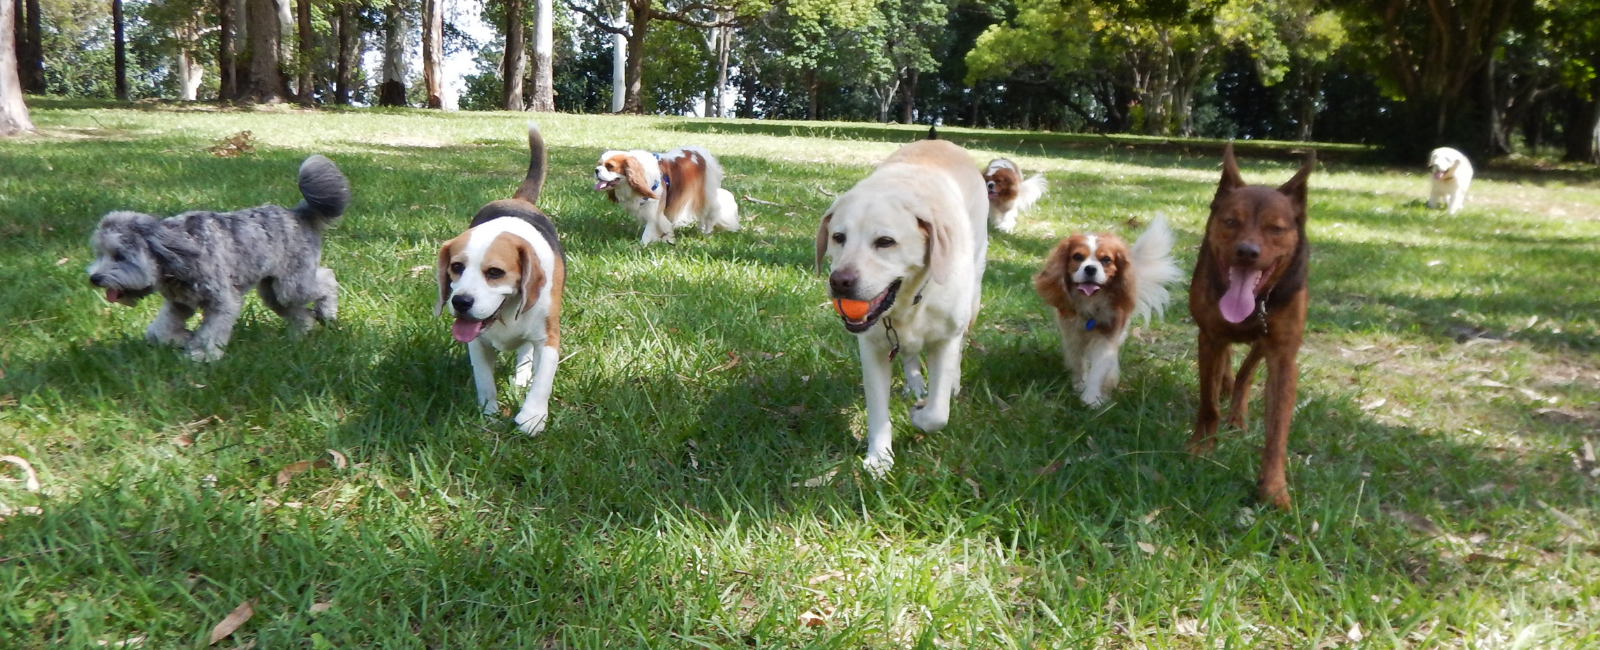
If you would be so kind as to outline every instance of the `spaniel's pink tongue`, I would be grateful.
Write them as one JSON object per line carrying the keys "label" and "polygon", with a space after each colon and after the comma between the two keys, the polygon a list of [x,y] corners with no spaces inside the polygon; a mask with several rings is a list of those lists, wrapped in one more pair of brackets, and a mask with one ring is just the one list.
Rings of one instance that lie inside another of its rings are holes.
{"label": "spaniel's pink tongue", "polygon": [[1226,320],[1232,323],[1240,323],[1250,317],[1256,310],[1256,297],[1255,290],[1263,271],[1255,269],[1247,270],[1236,267],[1230,267],[1228,288],[1219,305],[1221,313]]}
{"label": "spaniel's pink tongue", "polygon": [[1100,289],[1100,286],[1096,284],[1084,283],[1077,284],[1078,289],[1087,296],[1091,296]]}
{"label": "spaniel's pink tongue", "polygon": [[467,343],[475,340],[481,331],[484,325],[483,321],[473,320],[461,318],[457,318],[452,325],[452,332],[453,336],[458,342]]}
{"label": "spaniel's pink tongue", "polygon": [[610,182],[600,181],[594,185],[594,190],[599,191],[609,189]]}
{"label": "spaniel's pink tongue", "polygon": [[116,289],[111,289],[107,288],[105,292],[105,300],[109,303],[114,303],[118,301],[120,297],[120,291]]}

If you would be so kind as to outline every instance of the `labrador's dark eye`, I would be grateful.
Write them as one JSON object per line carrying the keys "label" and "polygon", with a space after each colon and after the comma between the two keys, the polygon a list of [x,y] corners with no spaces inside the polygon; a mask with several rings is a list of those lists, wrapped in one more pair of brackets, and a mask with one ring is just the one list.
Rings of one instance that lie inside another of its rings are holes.
{"label": "labrador's dark eye", "polygon": [[505,272],[501,269],[492,267],[485,270],[484,273],[485,277],[490,280],[494,280],[499,279],[505,276]]}
{"label": "labrador's dark eye", "polygon": [[896,241],[890,237],[881,237],[874,241],[874,247],[880,249],[884,249],[892,247],[896,245]]}
{"label": "labrador's dark eye", "polygon": [[460,262],[451,263],[449,268],[451,273],[459,275],[464,272],[465,268],[464,264]]}
{"label": "labrador's dark eye", "polygon": [[1102,265],[1108,266],[1112,263],[1112,259],[1106,255],[1105,257],[1098,258]]}
{"label": "labrador's dark eye", "polygon": [[834,242],[841,245],[845,243],[846,239],[845,234],[841,233],[834,233],[832,236],[833,243]]}
{"label": "labrador's dark eye", "polygon": [[1075,253],[1072,257],[1073,261],[1081,262],[1085,260],[1085,256],[1080,253]]}

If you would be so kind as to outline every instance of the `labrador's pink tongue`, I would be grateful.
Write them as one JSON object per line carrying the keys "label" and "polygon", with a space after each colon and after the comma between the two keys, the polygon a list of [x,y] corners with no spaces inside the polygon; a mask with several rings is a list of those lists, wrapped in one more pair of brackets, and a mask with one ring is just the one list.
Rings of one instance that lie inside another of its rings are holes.
{"label": "labrador's pink tongue", "polygon": [[1444,172],[1442,171],[1433,171],[1433,179],[1442,179]]}
{"label": "labrador's pink tongue", "polygon": [[116,289],[111,289],[107,288],[105,292],[105,300],[109,303],[116,303],[120,297],[120,291]]}
{"label": "labrador's pink tongue", "polygon": [[1226,320],[1232,323],[1239,323],[1250,317],[1256,310],[1255,288],[1259,281],[1262,271],[1258,270],[1246,270],[1231,266],[1229,270],[1229,283],[1228,288],[1219,305],[1221,313]]}
{"label": "labrador's pink tongue", "polygon": [[452,332],[453,336],[458,342],[467,343],[473,341],[479,334],[483,327],[483,321],[458,318],[454,322],[452,326]]}

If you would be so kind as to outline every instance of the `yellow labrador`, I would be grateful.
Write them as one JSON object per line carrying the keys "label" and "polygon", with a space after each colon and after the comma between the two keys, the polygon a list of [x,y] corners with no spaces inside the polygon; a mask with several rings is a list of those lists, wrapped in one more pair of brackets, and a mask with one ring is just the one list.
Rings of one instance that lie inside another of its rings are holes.
{"label": "yellow labrador", "polygon": [[[816,263],[819,270],[825,257],[831,258],[830,293],[848,331],[856,335],[860,349],[868,424],[868,449],[863,466],[876,476],[882,477],[893,465],[892,438],[888,408],[891,362],[898,357],[904,370],[907,391],[919,400],[910,412],[913,426],[932,433],[948,424],[951,397],[959,392],[962,346],[978,313],[987,247],[986,219],[989,207],[985,182],[967,151],[947,141],[926,140],[903,146],[849,191],[839,196],[824,216],[816,237]],[[927,351],[928,381],[924,384],[920,356]]]}

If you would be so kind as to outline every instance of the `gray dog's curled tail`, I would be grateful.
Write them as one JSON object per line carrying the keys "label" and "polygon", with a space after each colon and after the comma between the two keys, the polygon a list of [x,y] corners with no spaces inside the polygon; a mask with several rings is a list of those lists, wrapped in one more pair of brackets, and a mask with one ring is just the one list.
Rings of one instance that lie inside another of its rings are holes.
{"label": "gray dog's curled tail", "polygon": [[332,161],[321,155],[312,155],[304,161],[299,170],[298,185],[304,199],[294,210],[319,232],[343,213],[350,200],[350,190],[348,181]]}

